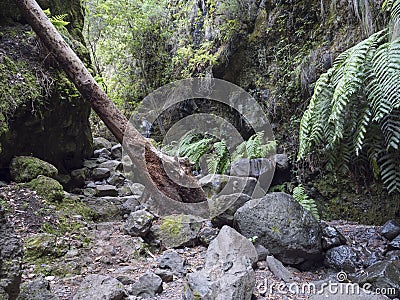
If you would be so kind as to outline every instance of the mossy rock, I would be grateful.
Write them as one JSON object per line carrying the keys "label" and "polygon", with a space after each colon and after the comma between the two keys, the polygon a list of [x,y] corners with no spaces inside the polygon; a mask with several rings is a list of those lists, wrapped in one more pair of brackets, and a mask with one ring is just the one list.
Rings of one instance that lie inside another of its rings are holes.
{"label": "mossy rock", "polygon": [[10,173],[11,177],[14,181],[19,183],[24,182],[28,182],[36,178],[40,175],[43,175],[49,177],[53,177],[57,176],[58,172],[57,168],[49,163],[37,158],[29,156],[20,156],[12,159],[10,166]]}
{"label": "mossy rock", "polygon": [[52,178],[46,176],[40,175],[39,176],[28,183],[27,185],[30,189],[34,190],[41,196],[47,200],[52,201],[58,201],[63,199],[64,197],[64,191],[62,186],[59,182]]}
{"label": "mossy rock", "polygon": [[24,247],[24,251],[26,260],[29,261],[37,259],[43,257],[60,257],[66,254],[68,250],[68,245],[65,240],[54,235],[46,233],[39,233],[32,236],[25,240]]}
{"label": "mossy rock", "polygon": [[167,216],[163,218],[159,227],[159,231],[157,234],[163,245],[167,247],[175,248],[193,245],[197,243],[198,238],[198,234],[203,224],[203,219],[196,216],[179,214],[180,215],[173,215]]}

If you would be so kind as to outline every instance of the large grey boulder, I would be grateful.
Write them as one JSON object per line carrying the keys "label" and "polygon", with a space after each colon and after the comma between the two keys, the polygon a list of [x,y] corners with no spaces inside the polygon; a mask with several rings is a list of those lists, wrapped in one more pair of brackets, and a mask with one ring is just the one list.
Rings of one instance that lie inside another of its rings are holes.
{"label": "large grey boulder", "polygon": [[0,299],[6,299],[15,300],[19,292],[19,288],[21,281],[21,276],[22,272],[21,268],[22,260],[22,246],[11,224],[7,221],[4,210],[0,205]]}
{"label": "large grey boulder", "polygon": [[10,165],[10,174],[12,179],[17,182],[28,182],[36,178],[37,176],[42,175],[54,178],[58,173],[58,169],[51,164],[38,158],[29,156],[20,156],[12,159]]}
{"label": "large grey boulder", "polygon": [[241,177],[224,175],[216,174],[209,174],[199,180],[199,184],[204,191],[208,199],[214,199],[219,196],[232,194],[237,193],[242,193],[251,196],[256,188],[257,183],[257,179],[252,177]]}
{"label": "large grey boulder", "polygon": [[257,253],[255,248],[249,240],[230,227],[224,226],[216,238],[210,244],[207,250],[205,268],[201,271],[192,273],[187,276],[187,282],[185,291],[183,297],[184,299],[231,300],[250,300],[252,295],[255,284],[255,273],[251,266],[257,262]]}
{"label": "large grey boulder", "polygon": [[208,202],[209,206],[211,220],[214,225],[222,227],[223,225],[227,225],[232,226],[235,212],[242,206],[252,198],[248,195],[240,193],[236,193],[238,194],[224,195],[220,196],[214,199],[210,199]]}
{"label": "large grey boulder", "polygon": [[317,260],[321,259],[321,229],[318,222],[309,211],[305,210],[293,197],[287,194],[279,192],[268,194],[262,198],[250,200],[235,213],[234,219],[238,227],[239,232],[248,238],[257,237],[257,243],[262,245],[269,250],[272,255],[282,262],[286,264],[294,265],[309,261]]}
{"label": "large grey boulder", "polygon": [[124,287],[122,283],[116,279],[108,276],[93,274],[86,277],[82,282],[73,297],[73,300],[88,300],[86,299],[95,300],[120,300],[126,298],[126,292]]}

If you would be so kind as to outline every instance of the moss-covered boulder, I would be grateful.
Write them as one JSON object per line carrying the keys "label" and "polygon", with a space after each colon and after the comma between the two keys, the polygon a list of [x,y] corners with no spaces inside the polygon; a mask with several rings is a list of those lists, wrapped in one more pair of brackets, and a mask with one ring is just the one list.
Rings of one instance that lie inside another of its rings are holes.
{"label": "moss-covered boulder", "polygon": [[38,258],[51,256],[52,257],[60,257],[66,254],[68,250],[68,245],[64,239],[51,234],[45,233],[39,233],[29,237],[29,238],[25,240],[24,245],[24,251],[26,259],[29,261],[33,259],[38,259]]}
{"label": "moss-covered boulder", "polygon": [[39,176],[28,183],[27,184],[27,185],[30,189],[34,190],[41,196],[47,200],[52,201],[58,201],[63,199],[64,197],[64,191],[62,185],[56,180],[47,176],[39,175]]}
{"label": "moss-covered boulder", "polygon": [[[89,123],[90,107],[84,100],[53,57],[38,39],[30,27],[25,25],[18,12],[13,2],[0,0],[0,171],[7,169],[11,159],[15,156],[28,155],[33,155],[52,163],[62,172],[79,167],[83,159],[91,154],[92,140]],[[44,1],[38,1],[43,9],[49,8],[53,15],[67,14],[65,20],[71,22],[66,26],[69,43],[81,58],[89,65],[89,56],[82,37],[83,19],[82,5],[80,0],[65,1],[53,0]]]}
{"label": "moss-covered boulder", "polygon": [[45,176],[54,178],[59,173],[56,167],[49,163],[37,158],[29,156],[21,156],[13,158],[10,164],[10,171],[11,177],[14,181],[19,183],[24,182],[28,182],[36,178],[40,175],[44,175]]}
{"label": "moss-covered boulder", "polygon": [[156,237],[156,238],[160,240],[165,247],[170,248],[175,248],[194,245],[197,243],[198,237],[199,232],[202,227],[204,220],[196,216],[179,214],[180,215],[172,215],[164,217],[161,222],[159,226],[153,226],[152,230]]}

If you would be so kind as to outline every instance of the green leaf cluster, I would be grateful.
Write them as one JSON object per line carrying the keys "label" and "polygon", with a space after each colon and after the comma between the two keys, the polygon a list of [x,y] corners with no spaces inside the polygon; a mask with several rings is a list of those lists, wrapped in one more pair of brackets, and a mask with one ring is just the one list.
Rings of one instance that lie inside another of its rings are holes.
{"label": "green leaf cluster", "polygon": [[315,200],[309,197],[306,193],[304,188],[300,183],[300,185],[294,188],[293,191],[293,196],[306,210],[310,211],[315,218],[315,219],[319,221],[320,219],[319,213],[318,210]]}
{"label": "green leaf cluster", "polygon": [[335,170],[348,171],[350,164],[356,160],[362,164],[369,164],[375,175],[380,177],[389,192],[400,192],[400,42],[398,26],[400,20],[400,0],[389,0],[384,2],[384,8],[390,13],[391,21],[387,29],[378,32],[341,54],[335,61],[332,67],[318,79],[309,105],[302,118],[300,125],[300,142],[298,158],[303,159],[308,155],[313,154],[317,157],[326,157],[328,169]]}
{"label": "green leaf cluster", "polygon": [[162,150],[170,155],[175,155],[188,158],[193,164],[194,162],[196,168],[199,168],[200,159],[205,155],[209,156],[206,158],[208,172],[214,174],[222,174],[226,172],[231,162],[234,162],[242,158],[247,158],[251,159],[258,158],[267,157],[275,152],[276,142],[274,141],[268,141],[264,143],[264,133],[260,132],[253,135],[246,141],[244,141],[235,148],[231,155],[225,140],[219,140],[207,134],[198,134],[193,131],[189,131],[180,139],[178,143],[174,143],[164,146]]}

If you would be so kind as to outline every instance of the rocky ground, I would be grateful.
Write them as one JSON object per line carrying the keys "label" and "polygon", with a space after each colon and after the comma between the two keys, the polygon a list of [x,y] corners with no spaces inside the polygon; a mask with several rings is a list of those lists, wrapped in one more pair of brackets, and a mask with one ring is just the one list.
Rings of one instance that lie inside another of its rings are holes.
{"label": "rocky ground", "polygon": [[[98,142],[95,157],[85,162],[85,167],[72,172],[69,180],[55,176],[50,166],[39,169],[50,177],[39,175],[34,183],[3,183],[0,189],[0,205],[5,211],[9,224],[13,225],[17,237],[22,241],[24,253],[22,268],[22,291],[19,299],[96,299],[95,295],[103,294],[103,299],[115,299],[149,297],[153,299],[182,299],[182,295],[186,293],[186,299],[195,299],[196,293],[212,293],[202,276],[210,277],[229,286],[237,277],[238,281],[233,285],[245,291],[239,296],[231,296],[232,299],[248,299],[249,292],[256,299],[309,299],[313,293],[296,291],[306,284],[313,283],[318,288],[330,280],[334,282],[370,282],[374,289],[380,286],[399,288],[400,274],[399,226],[394,222],[390,222],[383,227],[369,226],[341,221],[323,222],[322,226],[311,219],[312,225],[322,229],[322,233],[315,233],[322,257],[311,265],[299,264],[295,267],[287,266],[299,258],[282,250],[276,253],[273,247],[267,250],[261,245],[266,237],[258,238],[240,227],[249,220],[245,218],[247,203],[254,201],[244,195],[239,196],[240,208],[234,216],[237,225],[233,226],[233,212],[220,214],[210,222],[197,222],[196,218],[189,219],[189,232],[184,235],[172,228],[169,232],[172,236],[168,238],[161,230],[166,223],[158,219],[144,209],[139,202],[142,191],[141,185],[128,185],[121,170],[120,147],[103,140]],[[65,185],[69,182],[81,187],[72,189],[70,194],[63,192],[51,178],[55,177]],[[287,205],[292,205],[290,197],[278,192],[274,197],[280,201],[289,201]],[[179,225],[180,232],[186,230],[183,223],[176,223],[176,219],[168,219],[168,224]],[[212,267],[222,261],[222,271],[215,275]],[[260,204],[256,213],[268,214]],[[243,237],[230,227],[222,225],[231,225],[248,238]],[[234,278],[229,279],[230,269],[236,270]],[[298,252],[305,257],[315,251],[311,248],[308,253]],[[222,284],[218,293],[227,296]],[[239,257],[248,257],[248,262],[244,261]],[[281,230],[277,220],[276,231]],[[52,192],[48,194],[48,184]],[[304,214],[298,218],[304,220]]]}

